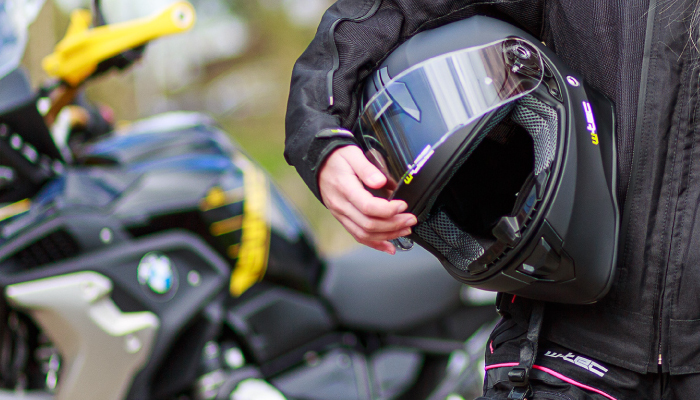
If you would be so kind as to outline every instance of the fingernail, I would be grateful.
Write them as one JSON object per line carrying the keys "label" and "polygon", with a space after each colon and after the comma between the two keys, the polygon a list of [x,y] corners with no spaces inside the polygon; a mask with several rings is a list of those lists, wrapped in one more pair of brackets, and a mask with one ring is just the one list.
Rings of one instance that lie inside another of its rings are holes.
{"label": "fingernail", "polygon": [[409,228],[408,228],[406,229],[405,229],[400,232],[400,236],[407,236],[411,234],[412,232],[413,231]]}
{"label": "fingernail", "polygon": [[404,225],[405,226],[410,227],[416,225],[417,221],[417,219],[415,216],[411,216],[405,220]]}
{"label": "fingernail", "polygon": [[400,213],[405,211],[408,207],[407,203],[400,201],[398,207],[397,212]]}
{"label": "fingernail", "polygon": [[383,176],[381,173],[374,173],[367,178],[367,183],[370,185],[376,185],[382,182]]}
{"label": "fingernail", "polygon": [[382,246],[383,248],[383,250],[382,251],[390,255],[394,255],[396,251],[396,249],[394,245],[389,241],[385,241]]}

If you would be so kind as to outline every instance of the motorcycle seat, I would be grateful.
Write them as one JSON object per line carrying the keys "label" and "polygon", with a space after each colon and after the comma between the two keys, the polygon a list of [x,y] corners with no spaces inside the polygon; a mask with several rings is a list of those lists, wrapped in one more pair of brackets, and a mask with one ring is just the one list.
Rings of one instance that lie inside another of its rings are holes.
{"label": "motorcycle seat", "polygon": [[450,276],[435,257],[417,245],[411,251],[400,251],[393,256],[362,245],[342,255],[329,259],[320,286],[321,294],[331,305],[340,323],[347,327],[388,332],[394,332],[416,326],[423,322],[441,315],[460,304],[460,290],[462,285]]}

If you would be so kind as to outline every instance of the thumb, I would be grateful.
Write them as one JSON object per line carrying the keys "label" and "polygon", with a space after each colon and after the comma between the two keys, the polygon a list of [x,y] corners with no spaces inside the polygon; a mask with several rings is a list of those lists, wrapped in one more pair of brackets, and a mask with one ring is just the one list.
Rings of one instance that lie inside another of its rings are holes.
{"label": "thumb", "polygon": [[344,156],[347,161],[355,173],[365,185],[373,189],[377,189],[381,188],[386,184],[387,180],[383,173],[369,161],[358,147],[352,146],[347,146],[348,150]]}

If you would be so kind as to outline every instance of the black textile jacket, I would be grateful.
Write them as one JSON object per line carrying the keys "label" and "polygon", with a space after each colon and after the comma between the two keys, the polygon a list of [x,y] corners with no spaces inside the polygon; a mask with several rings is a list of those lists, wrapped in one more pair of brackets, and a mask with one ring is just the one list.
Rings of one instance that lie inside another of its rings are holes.
{"label": "black textile jacket", "polygon": [[[488,15],[519,25],[546,43],[570,66],[616,103],[619,162],[619,194],[623,215],[618,275],[609,295],[594,305],[579,306],[547,304],[543,334],[549,340],[602,361],[640,372],[657,372],[659,367],[673,374],[700,372],[700,109],[698,105],[700,64],[696,31],[700,25],[697,0],[490,0],[340,0],[326,12],[313,41],[297,62],[293,72],[286,124],[286,159],[293,164],[312,191],[318,196],[316,175],[320,164],[333,149],[353,142],[339,127],[351,127],[357,113],[356,94],[360,83],[390,51],[415,33],[476,14]],[[515,301],[508,311],[517,318],[523,312]]]}

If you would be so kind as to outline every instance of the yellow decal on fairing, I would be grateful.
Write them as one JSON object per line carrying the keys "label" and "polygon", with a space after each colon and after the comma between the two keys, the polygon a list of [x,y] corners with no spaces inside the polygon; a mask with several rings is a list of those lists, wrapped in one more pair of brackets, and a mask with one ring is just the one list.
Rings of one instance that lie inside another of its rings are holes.
{"label": "yellow decal on fairing", "polygon": [[227,191],[224,191],[221,187],[217,186],[209,190],[207,194],[200,203],[200,209],[203,211],[207,211],[228,205],[243,200],[244,194],[244,188],[241,187]]}
{"label": "yellow decal on fairing", "polygon": [[211,224],[210,231],[213,236],[220,236],[237,230],[242,228],[243,215],[238,215],[233,217],[222,220]]}
{"label": "yellow decal on fairing", "polygon": [[10,218],[23,213],[29,211],[32,202],[28,199],[24,199],[19,201],[0,208],[0,221]]}
{"label": "yellow decal on fairing", "polygon": [[264,172],[244,157],[240,156],[240,164],[243,168],[244,178],[244,193],[243,214],[241,223],[242,233],[240,245],[230,246],[228,250],[229,255],[236,254],[237,261],[231,276],[230,285],[230,293],[234,296],[239,296],[254,284],[262,279],[266,271],[268,259],[270,231],[266,216],[269,204],[269,184]]}

